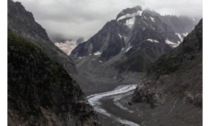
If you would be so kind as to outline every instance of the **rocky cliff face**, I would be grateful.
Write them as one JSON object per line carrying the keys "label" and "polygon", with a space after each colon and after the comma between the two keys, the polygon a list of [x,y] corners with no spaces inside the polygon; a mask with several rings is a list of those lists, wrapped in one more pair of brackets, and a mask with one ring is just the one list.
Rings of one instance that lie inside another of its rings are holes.
{"label": "rocky cliff face", "polygon": [[130,106],[136,108],[135,110],[139,113],[142,113],[138,120],[143,120],[141,125],[148,126],[160,125],[173,126],[202,126],[202,19],[195,28],[184,40],[180,45],[180,46],[174,49],[167,54],[162,56],[154,63],[152,68],[149,70],[147,75],[141,84],[139,84],[131,98]]}
{"label": "rocky cliff face", "polygon": [[65,68],[69,75],[73,75],[77,72],[75,66],[70,58],[63,52],[51,42],[46,32],[35,20],[31,12],[29,12],[26,10],[25,9],[20,2],[13,2],[12,0],[8,0],[8,30],[15,33],[28,39],[36,45],[45,53],[51,58],[55,60]]}
{"label": "rocky cliff face", "polygon": [[164,25],[159,19],[155,21],[155,17],[152,21],[153,17],[141,9],[141,7],[134,7],[136,8],[131,8],[123,10],[123,11],[118,14],[116,20],[113,20],[105,24],[105,26],[94,36],[85,43],[82,43],[84,44],[78,46],[72,53],[73,56],[78,56],[76,57],[82,56],[95,55],[98,53],[101,59],[105,59],[106,60],[118,54],[122,51],[126,52],[134,46],[148,39],[155,39],[156,41],[160,41],[165,42],[164,38],[159,37],[159,31],[158,27],[162,27],[162,31],[166,31],[166,29],[163,29]]}
{"label": "rocky cliff face", "polygon": [[[72,52],[71,56],[75,58],[86,58],[90,56],[95,56],[99,60],[106,62],[106,61],[113,62],[114,66],[119,69],[123,71],[127,70],[140,72],[144,71],[160,56],[166,53],[173,48],[178,46],[182,41],[183,36],[186,32],[190,32],[195,25],[196,22],[189,18],[184,18],[173,16],[163,16],[153,11],[148,10],[144,10],[139,6],[132,8],[128,8],[124,10],[118,14],[115,20],[112,20],[105,24],[103,28],[97,33],[87,41],[77,46]],[[186,23],[190,24],[185,26]],[[178,27],[174,26],[178,25]]]}
{"label": "rocky cliff face", "polygon": [[9,33],[8,34],[8,122],[9,126],[20,125],[27,126],[31,125],[50,126],[92,126],[97,125],[97,118],[92,108],[87,101],[83,92],[71,75],[75,75],[76,71],[73,63],[70,58],[59,50],[49,39],[44,29],[40,25],[35,22],[32,14],[26,11],[20,3],[9,0],[8,3],[8,22],[9,20],[8,29]]}
{"label": "rocky cliff face", "polygon": [[[135,46],[122,56],[119,60],[114,63],[115,68],[119,69],[121,71],[131,71],[144,72],[148,70],[151,66],[152,63],[156,60],[162,55],[170,51],[171,49],[169,46],[164,43],[158,43],[154,42],[157,40],[149,39],[147,41],[143,41],[142,43],[137,46]],[[153,42],[150,42],[151,41]]]}
{"label": "rocky cliff face", "polygon": [[171,97],[175,97],[176,99],[180,99],[184,102],[191,103],[200,108],[202,108],[202,19],[192,32],[186,37],[181,45],[177,48],[173,50],[169,53],[161,57],[154,63],[152,68],[149,71],[147,76],[148,80],[142,85],[137,88],[133,96],[132,101],[134,102],[149,103],[153,107],[158,106],[161,104],[167,104],[167,103]]}
{"label": "rocky cliff face", "polygon": [[43,126],[47,125],[52,126],[62,126],[77,125],[81,126],[88,125],[86,126],[92,125],[92,126],[97,124],[96,116],[92,108],[86,100],[84,94],[78,85],[68,74],[61,65],[52,60],[45,54],[35,45],[30,41],[14,34],[15,33],[9,33],[8,38],[8,126],[21,125],[25,126],[34,125],[39,125]]}
{"label": "rocky cliff face", "polygon": [[17,32],[18,34],[22,34],[22,35],[27,37],[28,36],[32,37],[46,41],[50,41],[50,40],[45,30],[45,29],[42,28],[35,20],[32,13],[28,11],[25,10],[24,6],[19,2],[13,2],[12,0],[8,0],[8,24],[9,30]]}
{"label": "rocky cliff face", "polygon": [[194,26],[199,22],[199,19],[195,18],[191,18],[182,16],[179,17],[171,15],[166,15],[168,16],[162,16],[161,19],[164,23],[168,25],[170,28],[171,29],[176,33],[183,33],[179,35],[183,36],[181,37],[186,37],[186,36],[189,32],[193,30]]}
{"label": "rocky cliff face", "polygon": [[[150,68],[152,63],[155,61],[162,55],[169,52],[171,49],[176,47],[182,42],[185,35],[191,31],[198,21],[186,17],[168,16],[162,16],[156,12],[149,10],[144,10],[142,14],[144,18],[141,19],[137,21],[138,23],[139,24],[134,27],[134,31],[138,31],[133,36],[131,40],[130,40],[133,46],[132,47],[129,51],[125,53],[122,58],[115,63],[116,68],[117,68],[122,71],[136,71],[141,72],[146,71]],[[148,23],[149,25],[151,27],[148,27]],[[143,24],[147,23],[147,25]]]}

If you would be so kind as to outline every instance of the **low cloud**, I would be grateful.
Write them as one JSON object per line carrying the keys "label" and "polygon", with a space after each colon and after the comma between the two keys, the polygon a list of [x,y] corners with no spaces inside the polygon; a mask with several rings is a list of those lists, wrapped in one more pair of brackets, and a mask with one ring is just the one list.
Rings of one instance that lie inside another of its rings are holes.
{"label": "low cloud", "polygon": [[144,8],[148,8],[156,11],[163,15],[167,14],[174,15],[182,15],[195,17],[200,18],[202,17],[202,0],[163,0],[159,1],[155,0],[14,0],[19,1],[24,5],[27,10],[32,12],[37,22],[41,24],[46,30],[49,36],[53,41],[57,38],[70,39],[77,39],[81,37],[88,39],[100,30],[106,22],[115,19],[116,15],[123,9],[130,7],[135,7],[133,6],[139,5]]}

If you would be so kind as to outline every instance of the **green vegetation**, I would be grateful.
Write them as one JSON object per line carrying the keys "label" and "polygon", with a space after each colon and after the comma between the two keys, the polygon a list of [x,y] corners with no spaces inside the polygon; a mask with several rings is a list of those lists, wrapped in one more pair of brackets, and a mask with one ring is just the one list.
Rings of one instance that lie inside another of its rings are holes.
{"label": "green vegetation", "polygon": [[13,33],[9,32],[8,37],[8,106],[9,110],[13,110],[21,113],[21,116],[26,119],[30,119],[30,116],[34,116],[36,118],[41,118],[43,114],[40,107],[48,109],[57,115],[61,114],[63,115],[71,113],[74,117],[75,116],[82,122],[94,114],[90,106],[84,102],[84,94],[80,88],[70,76],[66,72],[61,65],[52,60],[45,54],[35,45],[31,41],[18,36]]}
{"label": "green vegetation", "polygon": [[164,75],[172,73],[178,70],[180,69],[178,68],[180,68],[182,64],[180,63],[176,57],[164,55],[165,56],[163,56],[156,62],[155,63],[152,68],[152,71],[148,71],[150,72],[148,73],[153,72],[155,73],[157,78],[161,75]]}

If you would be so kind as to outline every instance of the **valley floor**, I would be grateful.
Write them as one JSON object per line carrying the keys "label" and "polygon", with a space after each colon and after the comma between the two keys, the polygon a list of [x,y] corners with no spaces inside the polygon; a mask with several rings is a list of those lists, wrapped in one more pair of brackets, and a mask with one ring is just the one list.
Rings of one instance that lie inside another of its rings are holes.
{"label": "valley floor", "polygon": [[113,89],[113,90],[95,94],[88,96],[88,100],[98,114],[98,116],[102,126],[178,126],[176,125],[183,126],[195,126],[202,125],[202,113],[201,109],[196,107],[192,104],[184,103],[181,100],[175,99],[172,96],[170,101],[165,104],[160,106],[153,109],[151,109],[150,105],[143,103],[134,104],[130,105],[128,103],[130,100],[134,90],[136,86],[136,84],[131,84],[129,85],[121,85]]}
{"label": "valley floor", "polygon": [[[94,107],[95,111],[110,118],[119,123],[123,125],[134,126],[140,126],[134,122],[130,121],[126,119],[122,118],[123,117],[118,114],[123,115],[123,111],[125,111],[124,114],[130,114],[127,112],[131,112],[132,114],[132,111],[130,111],[119,102],[120,99],[124,97],[133,93],[132,91],[136,88],[137,84],[131,84],[129,85],[123,85],[119,86],[116,88],[114,90],[102,93],[100,93],[88,96],[88,100],[93,107]],[[105,108],[107,104],[109,108],[115,107],[112,109],[114,110],[109,110],[108,112]],[[111,112],[118,111],[118,109],[120,113],[116,114],[109,113]],[[107,98],[111,98],[109,99],[104,104],[102,101]],[[121,112],[122,110],[122,114],[120,114]],[[132,118],[130,115],[130,119]],[[109,106],[110,105],[112,106]]]}

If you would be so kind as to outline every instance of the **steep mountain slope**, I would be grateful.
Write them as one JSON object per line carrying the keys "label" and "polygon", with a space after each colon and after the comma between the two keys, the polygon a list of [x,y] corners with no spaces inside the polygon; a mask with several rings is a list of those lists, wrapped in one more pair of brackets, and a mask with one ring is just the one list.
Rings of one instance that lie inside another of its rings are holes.
{"label": "steep mountain slope", "polygon": [[[150,68],[152,63],[162,55],[170,51],[172,49],[168,47],[168,46],[163,43],[158,43],[154,42],[157,40],[149,39],[147,41],[143,41],[140,45],[136,46],[131,49],[116,62],[114,64],[115,68],[119,69],[121,71],[133,71],[142,72],[146,71]],[[150,42],[151,41],[153,42]]]}
{"label": "steep mountain slope", "polygon": [[31,37],[38,38],[45,41],[50,41],[50,40],[45,30],[45,29],[42,28],[42,26],[35,22],[35,20],[32,13],[25,10],[25,9],[20,2],[13,2],[12,0],[8,0],[8,23],[10,30],[12,30],[20,34],[23,34],[24,36],[28,36],[30,35]]}
{"label": "steep mountain slope", "polygon": [[[152,17],[157,17],[166,25],[161,27],[165,27],[167,28],[161,30],[164,31],[159,33],[156,31],[147,31],[147,33],[142,35],[143,36],[136,35],[134,38],[136,42],[135,46],[126,53],[125,54],[122,58],[115,63],[115,67],[122,71],[139,71],[137,72],[147,71],[151,66],[151,64],[163,54],[164,54],[171,50],[164,45],[167,44],[171,46],[172,48],[176,47],[182,42],[184,37],[191,31],[198,21],[195,19],[191,19],[187,17],[167,16],[162,16],[154,11],[146,10],[145,9],[144,13],[151,16],[149,17],[153,20],[156,19]],[[166,42],[157,44],[159,41],[157,41],[158,39],[154,39],[161,36],[163,36],[163,38],[168,38],[164,40],[158,40],[163,41]],[[148,37],[147,34],[151,35],[152,34],[154,36],[156,33],[156,37],[152,37]],[[145,37],[146,38],[154,38],[152,39],[146,39],[148,40],[141,39]],[[138,44],[138,41],[144,41],[142,42]],[[179,40],[176,40],[178,36]],[[160,26],[160,24],[157,25]]]}
{"label": "steep mountain slope", "polygon": [[[145,103],[149,104],[153,109],[155,106],[155,109],[150,111],[154,112],[158,110],[160,115],[160,112],[168,111],[172,114],[165,116],[164,119],[160,119],[159,121],[165,123],[169,123],[165,120],[173,118],[173,120],[176,120],[176,125],[180,124],[186,126],[198,125],[202,125],[202,19],[192,32],[186,37],[181,45],[167,54],[161,57],[154,63],[147,76],[144,83],[138,86],[134,93],[132,98],[132,102],[144,104]],[[166,107],[173,102],[172,108]],[[152,121],[147,123],[151,125]],[[156,118],[154,114],[154,116],[150,118]],[[161,113],[164,115],[166,113]],[[192,116],[192,112],[194,113]]]}
{"label": "steep mountain slope", "polygon": [[154,11],[146,9],[147,13],[148,13],[154,17],[159,17],[161,20],[162,21],[169,27],[170,27],[170,29],[176,33],[182,33],[180,34],[182,37],[186,37],[186,36],[189,32],[193,30],[194,26],[199,22],[199,19],[195,18],[193,18],[182,16],[166,15],[161,15]]}
{"label": "steep mountain slope", "polygon": [[88,93],[84,90],[88,85],[92,89],[91,85],[93,82],[89,80],[88,79],[85,75],[79,75],[74,63],[73,64],[73,60],[57,47],[55,46],[53,42],[49,41],[47,35],[45,31],[34,19],[32,14],[26,10],[25,9],[19,2],[14,2],[10,0],[8,0],[8,30],[12,32],[29,40],[38,47],[50,58],[58,63],[62,65],[67,72],[73,79],[77,81],[77,82],[82,88],[85,93]]}
{"label": "steep mountain slope", "polygon": [[[80,66],[82,66],[81,62],[85,65],[88,58],[91,60],[93,59],[89,57],[94,57],[99,61],[105,62],[109,65],[114,66],[122,71],[126,71],[126,70],[142,72],[148,69],[151,63],[155,61],[158,57],[166,53],[173,48],[178,46],[182,42],[183,34],[190,31],[194,27],[196,22],[189,18],[185,18],[172,16],[163,16],[153,11],[148,10],[144,10],[139,6],[132,8],[128,8],[124,10],[118,14],[115,20],[112,20],[105,24],[103,28],[97,33],[87,41],[77,46],[72,52],[71,56],[77,59],[81,59]],[[179,25],[177,29],[173,27],[176,25]],[[137,69],[136,65],[140,66]],[[186,22],[188,25],[185,26]],[[180,28],[183,27],[183,29]]]}
{"label": "steep mountain slope", "polygon": [[[128,51],[132,46],[137,44],[140,43],[145,40],[150,39],[157,39],[157,41],[164,41],[164,39],[160,37],[159,38],[160,31],[159,33],[159,29],[154,29],[160,27],[163,29],[162,31],[166,32],[167,30],[163,28],[165,24],[163,24],[159,19],[155,24],[150,18],[148,14],[144,11],[142,11],[141,7],[134,7],[136,8],[131,8],[124,10],[119,14],[117,16],[116,20],[113,20],[109,22],[94,36],[74,50],[72,55],[78,56],[76,57],[83,56],[87,56],[91,54],[93,55],[97,55],[98,54],[101,58],[106,60],[118,54],[123,50],[127,50]],[[154,33],[157,32],[157,34]]]}
{"label": "steep mountain slope", "polygon": [[74,125],[78,125],[82,126],[87,125],[97,125],[96,116],[92,108],[88,103],[85,98],[84,94],[78,85],[68,74],[61,65],[52,60],[45,54],[35,45],[30,41],[18,36],[13,33],[9,33],[8,38],[8,126],[21,125],[27,126],[32,125],[39,125],[43,126],[48,125],[65,126]]}
{"label": "steep mountain slope", "polygon": [[181,33],[183,34],[179,34],[183,37],[185,37],[189,32],[193,30],[194,26],[199,22],[199,19],[195,18],[192,19],[187,17],[182,16],[178,17],[177,16],[167,15],[168,16],[163,16],[162,15],[161,20],[165,23],[176,33]]}
{"label": "steep mountain slope", "polygon": [[20,3],[9,0],[8,3],[8,75],[8,122],[9,126],[20,125],[26,126],[31,125],[39,125],[43,126],[47,125],[52,126],[70,126],[68,125],[77,126],[92,126],[97,125],[97,119],[92,107],[88,103],[83,92],[75,80],[76,72],[74,64],[69,57],[56,47],[49,39],[44,29],[37,23],[35,21],[32,14],[26,11]]}
{"label": "steep mountain slope", "polygon": [[31,12],[29,12],[18,2],[13,2],[12,0],[8,0],[8,27],[9,31],[11,31],[30,40],[36,45],[51,58],[55,60],[65,68],[69,75],[72,75],[77,72],[76,71],[75,66],[70,58],[63,52],[51,42],[46,32],[35,20]]}
{"label": "steep mountain slope", "polygon": [[[95,35],[86,42],[79,46],[74,50],[72,55],[77,57],[82,56],[87,56],[99,52],[102,58],[109,58],[117,54],[124,48],[128,46],[128,42],[132,46],[140,43],[149,39],[149,42],[152,39],[162,42],[170,44],[177,44],[181,42],[180,38],[183,33],[190,32],[196,24],[197,22],[192,19],[185,17],[167,16],[163,16],[153,11],[147,10],[143,10],[138,6],[133,8],[128,8],[124,10],[118,14],[116,19],[109,22]],[[176,34],[176,33],[180,33],[180,36]],[[176,45],[172,45],[173,47],[178,46]],[[117,50],[114,52],[111,50]],[[107,52],[111,52],[108,55]]]}

